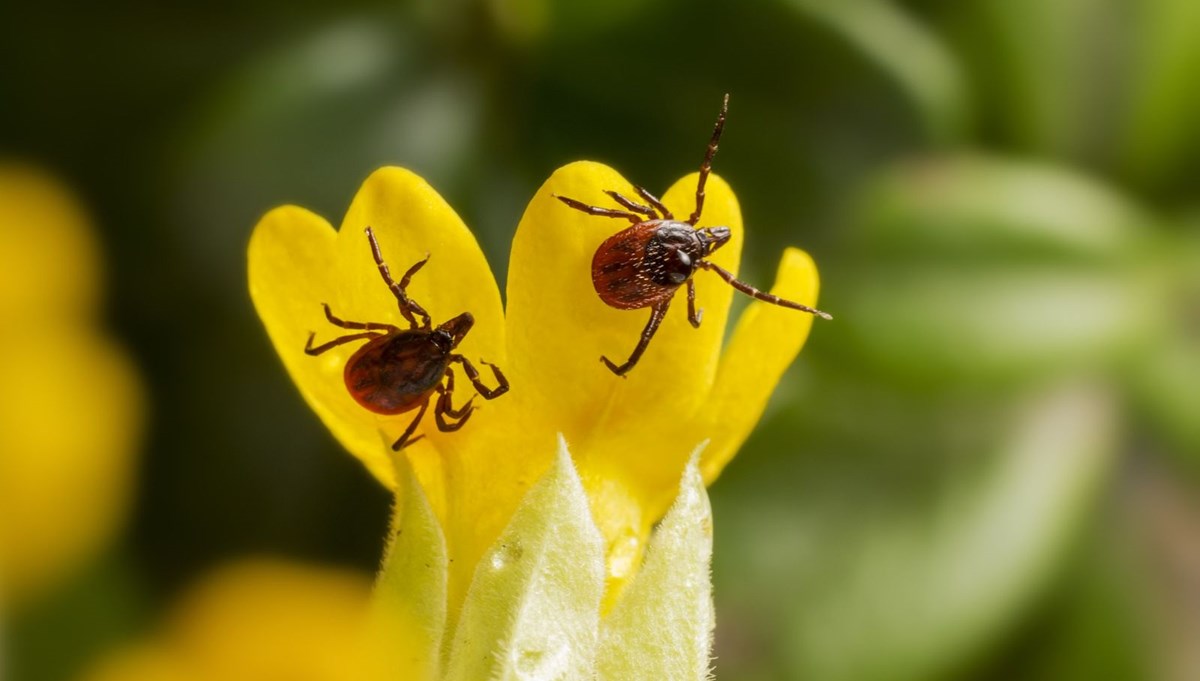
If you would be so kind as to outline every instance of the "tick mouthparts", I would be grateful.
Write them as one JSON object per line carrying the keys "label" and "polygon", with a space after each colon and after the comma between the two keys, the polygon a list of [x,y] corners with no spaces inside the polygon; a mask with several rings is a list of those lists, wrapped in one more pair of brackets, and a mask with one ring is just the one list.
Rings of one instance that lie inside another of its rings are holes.
{"label": "tick mouthparts", "polygon": [[730,240],[731,236],[731,230],[727,227],[714,227],[704,229],[699,231],[700,237],[708,253],[712,252]]}

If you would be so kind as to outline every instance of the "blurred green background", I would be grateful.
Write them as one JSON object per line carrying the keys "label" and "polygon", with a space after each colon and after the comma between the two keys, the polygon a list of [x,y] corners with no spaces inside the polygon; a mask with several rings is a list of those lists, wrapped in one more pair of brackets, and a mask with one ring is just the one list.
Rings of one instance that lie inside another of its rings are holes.
{"label": "blurred green background", "polygon": [[145,629],[165,602],[210,568],[239,555],[267,553],[373,571],[387,524],[389,496],[328,434],[294,391],[251,308],[245,285],[245,242],[261,213],[290,202],[337,220],[365,175],[385,163],[408,166],[431,182],[473,228],[502,281],[510,238],[527,199],[554,168],[576,159],[598,160],[659,191],[697,166],[722,94],[731,92],[730,119],[715,166],[739,195],[748,229],[743,278],[767,285],[782,247],[798,244],[817,258],[831,323],[819,323],[751,441],[712,490],[716,521],[717,678],[885,681],[1037,679],[1200,679],[1200,4],[1192,0],[759,0],[751,2],[504,0],[308,3],[262,0],[164,5],[143,0],[85,5],[49,0],[0,7],[0,153],[47,168],[81,197],[98,229],[107,275],[106,322],[138,364],[150,404],[133,513],[119,541],[51,593],[8,614],[8,678],[19,681],[70,679],[99,652]]}

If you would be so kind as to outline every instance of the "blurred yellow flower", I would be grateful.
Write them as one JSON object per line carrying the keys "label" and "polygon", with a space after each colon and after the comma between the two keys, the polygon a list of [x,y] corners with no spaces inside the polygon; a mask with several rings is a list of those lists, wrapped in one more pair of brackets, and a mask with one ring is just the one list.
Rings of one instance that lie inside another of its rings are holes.
{"label": "blurred yellow flower", "polygon": [[0,539],[0,591],[6,601],[25,601],[50,587],[104,546],[123,522],[132,492],[135,452],[141,424],[141,393],[134,370],[125,355],[93,323],[99,296],[100,265],[91,228],[73,197],[51,178],[25,167],[0,166]]}
{"label": "blurred yellow flower", "polygon": [[360,681],[379,678],[372,651],[364,635],[370,580],[354,571],[299,565],[271,559],[249,559],[219,569],[190,590],[172,609],[161,630],[149,639],[108,655],[84,675],[86,681],[262,681],[274,679],[293,681]]}
{"label": "blurred yellow flower", "polygon": [[[715,478],[756,424],[778,379],[803,345],[812,321],[809,315],[756,302],[744,313],[721,352],[733,290],[715,277],[697,274],[698,304],[706,314],[699,330],[688,325],[685,306],[676,304],[638,367],[625,380],[612,375],[598,359],[629,352],[646,321],[646,314],[610,309],[595,295],[590,278],[591,257],[599,244],[622,226],[571,210],[552,197],[556,194],[607,206],[606,188],[633,195],[632,185],[609,167],[580,161],[557,170],[535,195],[519,224],[510,257],[506,308],[480,248],[460,218],[425,181],[403,168],[382,168],[364,182],[337,231],[321,217],[293,205],[272,210],[258,223],[249,245],[249,286],[256,308],[283,362],[307,401],[341,442],[385,484],[395,486],[390,446],[412,416],[380,417],[353,402],[342,379],[343,364],[357,346],[348,345],[314,359],[303,352],[309,334],[331,332],[320,305],[327,302],[342,319],[404,324],[376,269],[363,230],[371,226],[394,272],[432,255],[407,290],[439,322],[466,311],[477,321],[458,351],[499,364],[511,379],[512,392],[486,404],[460,432],[441,433],[427,419],[418,432],[426,435],[406,452],[444,534],[448,553],[450,618],[456,617],[481,557],[493,545],[530,487],[553,462],[559,432],[569,444],[603,538],[609,607],[638,566],[651,528],[671,504],[686,460],[706,440],[699,467],[707,483]],[[730,226],[733,239],[711,259],[736,274],[743,238],[740,208],[729,186],[715,175],[709,181],[702,224]],[[809,256],[790,248],[782,259],[773,293],[810,305],[815,304],[819,279]],[[678,215],[691,213],[696,181],[694,174],[679,180],[662,199]]]}
{"label": "blurred yellow flower", "polygon": [[81,321],[93,316],[102,292],[100,256],[92,226],[81,205],[67,189],[45,173],[30,167],[0,162],[0,269],[0,324],[13,329],[21,328],[22,324],[51,319]]}

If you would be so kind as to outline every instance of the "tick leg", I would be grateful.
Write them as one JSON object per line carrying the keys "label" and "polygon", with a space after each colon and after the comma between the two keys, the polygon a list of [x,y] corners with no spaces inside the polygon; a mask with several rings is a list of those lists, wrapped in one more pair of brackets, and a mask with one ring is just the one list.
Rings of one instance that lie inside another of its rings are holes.
{"label": "tick leg", "polygon": [[[422,318],[422,327],[426,329],[431,328],[431,317],[423,307],[407,296],[406,290],[412,278],[428,261],[431,255],[428,252],[425,257],[416,263],[407,270],[399,283],[399,288],[403,291],[404,298],[401,304],[402,314],[404,313],[404,307],[408,307],[408,312]],[[406,316],[415,329],[417,325],[413,318]]]}
{"label": "tick leg", "polygon": [[452,394],[454,390],[454,373],[447,367],[447,378],[445,387],[440,385],[436,388],[440,395],[437,409],[449,416],[457,419],[462,418],[473,409],[472,405],[474,397],[473,395],[464,406],[458,409],[453,408],[451,401]]}
{"label": "tick leg", "polygon": [[311,356],[317,356],[335,347],[358,340],[371,339],[383,337],[383,334],[368,332],[364,332],[340,337],[315,347],[312,344],[316,334],[311,332],[304,349],[305,353]]}
{"label": "tick leg", "polygon": [[706,151],[705,157],[700,169],[696,193],[696,205],[695,210],[687,220],[688,224],[695,226],[700,218],[705,198],[705,186],[711,170],[712,161],[718,148],[718,143],[722,133],[725,123],[730,95],[726,94],[709,144]]}
{"label": "tick leg", "polygon": [[498,384],[496,388],[489,389],[482,382],[479,372],[465,356],[457,354],[452,354],[449,361],[462,363],[463,368],[472,384],[481,396],[488,400],[494,399],[506,393],[510,386],[508,381],[498,366],[480,359],[482,364],[491,368],[493,374]]}
{"label": "tick leg", "polygon": [[638,195],[645,200],[652,206],[660,212],[664,219],[670,220],[674,220],[674,217],[670,210],[655,196],[643,187],[634,184],[634,188]]}
{"label": "tick leg", "polygon": [[616,365],[606,357],[601,357],[602,362],[615,374],[623,377],[635,366],[646,349],[649,343],[657,331],[669,306],[669,301],[652,308],[652,313],[633,352],[625,363],[619,366]]}
{"label": "tick leg", "polygon": [[695,329],[700,327],[703,314],[703,309],[697,309],[695,305],[695,283],[693,279],[689,278],[687,284],[688,320]]}
{"label": "tick leg", "polygon": [[423,417],[429,405],[429,399],[427,398],[420,407],[417,414],[400,437],[392,446],[393,451],[397,451],[408,445],[415,443],[423,437],[423,435],[410,439]]}
{"label": "tick leg", "polygon": [[605,189],[605,193],[615,200],[618,203],[629,210],[646,216],[652,219],[656,219],[660,218],[653,208],[633,201],[615,191]]}
{"label": "tick leg", "polygon": [[395,332],[399,332],[398,328],[390,324],[369,322],[356,322],[343,320],[333,315],[330,307],[327,303],[323,303],[324,312],[327,319],[333,325],[346,329],[376,331]]}
{"label": "tick leg", "polygon": [[430,258],[430,253],[427,253],[425,257],[409,268],[402,277],[399,283],[400,289],[406,289],[413,277],[419,270],[423,268]]}
{"label": "tick leg", "polygon": [[[450,391],[438,389],[441,394],[435,409],[435,419],[438,429],[443,432],[453,432],[459,430],[467,421],[473,412],[471,404],[473,397],[457,412],[450,407]],[[448,421],[445,416],[450,416],[458,420],[454,422]]]}
{"label": "tick leg", "polygon": [[832,319],[831,315],[821,311],[796,302],[781,298],[772,294],[763,292],[746,283],[735,278],[733,274],[714,264],[705,260],[699,260],[699,266],[714,272],[736,289],[759,300],[784,307],[810,313],[828,320]]}
{"label": "tick leg", "polygon": [[[402,315],[410,324],[412,328],[431,328],[431,322],[430,315],[418,304],[407,295],[406,288],[414,274],[421,269],[429,259],[429,255],[411,267],[398,283],[393,280],[388,266],[382,256],[381,250],[371,228],[367,227],[365,231],[372,250],[372,254],[383,279],[398,301],[400,311]],[[419,316],[423,320],[419,325],[414,316]]]}
{"label": "tick leg", "polygon": [[567,197],[556,195],[552,195],[568,206],[591,215],[619,218],[627,219],[636,224],[642,222],[643,218],[633,213],[612,209],[589,205]]}

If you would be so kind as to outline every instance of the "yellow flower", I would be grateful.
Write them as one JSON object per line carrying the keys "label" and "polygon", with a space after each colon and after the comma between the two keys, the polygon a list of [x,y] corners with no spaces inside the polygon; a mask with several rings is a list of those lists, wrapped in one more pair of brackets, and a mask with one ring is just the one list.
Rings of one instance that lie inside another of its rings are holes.
{"label": "yellow flower", "polygon": [[[468,357],[498,363],[512,381],[511,393],[484,404],[460,432],[440,433],[428,414],[407,456],[444,534],[447,552],[449,618],[456,619],[480,560],[505,529],[523,497],[554,460],[559,432],[569,444],[602,539],[609,608],[638,567],[651,528],[675,498],[681,471],[692,452],[707,441],[698,467],[707,483],[716,477],[755,425],[776,382],[802,346],[813,320],[806,314],[754,302],[742,316],[722,353],[722,343],[733,290],[713,275],[697,273],[698,306],[704,309],[703,325],[695,330],[686,321],[686,303],[677,300],[641,363],[624,379],[615,376],[598,361],[601,355],[622,359],[633,347],[649,313],[608,308],[594,293],[590,277],[591,257],[602,241],[629,223],[578,213],[552,198],[556,193],[598,205],[612,205],[603,189],[633,195],[632,185],[607,166],[581,161],[557,170],[535,195],[518,226],[510,257],[506,308],[476,240],[457,215],[429,185],[406,169],[384,168],[366,179],[337,232],[321,217],[293,205],[272,210],[258,223],[249,246],[249,286],[254,303],[281,358],[306,400],[340,441],[389,487],[396,484],[390,447],[413,415],[378,416],[352,401],[341,376],[353,344],[314,358],[303,353],[309,334],[316,331],[318,342],[341,334],[324,319],[322,302],[344,319],[405,325],[373,262],[363,230],[372,227],[392,272],[401,272],[430,253],[430,263],[415,276],[407,292],[430,312],[436,324],[467,311],[477,320],[458,350]],[[734,236],[712,259],[736,274],[743,236],[740,208],[729,186],[715,175],[709,181],[702,225],[727,225]],[[790,248],[782,259],[773,293],[815,306],[818,282],[814,264],[805,253]],[[679,216],[692,212],[696,176],[682,178],[662,199]],[[461,378],[456,404],[472,393]]]}
{"label": "yellow flower", "polygon": [[92,319],[99,296],[100,265],[90,225],[73,197],[55,181],[32,169],[0,165],[0,543],[0,590],[7,601],[26,601],[51,587],[103,547],[122,524],[132,492],[135,448],[140,431],[141,393],[134,371],[124,353],[96,329]]}
{"label": "yellow flower", "polygon": [[261,681],[272,678],[293,681],[361,681],[380,678],[368,639],[363,636],[370,584],[365,576],[351,571],[294,564],[272,559],[248,559],[220,568],[188,591],[172,608],[160,631],[145,640],[107,655],[82,676],[88,681]]}

